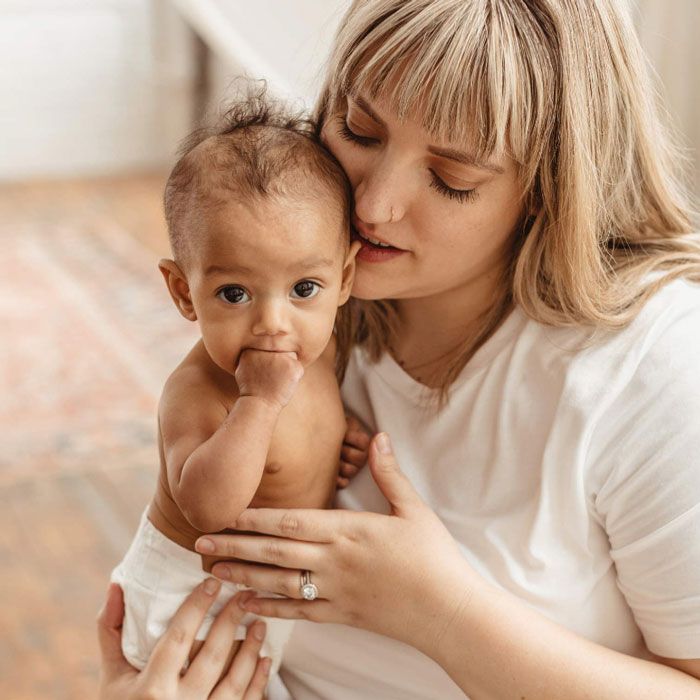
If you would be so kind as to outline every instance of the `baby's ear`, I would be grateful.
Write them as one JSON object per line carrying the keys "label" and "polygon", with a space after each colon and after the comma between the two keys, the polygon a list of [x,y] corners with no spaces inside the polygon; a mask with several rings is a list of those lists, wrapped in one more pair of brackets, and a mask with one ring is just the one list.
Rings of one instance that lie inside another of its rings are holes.
{"label": "baby's ear", "polygon": [[344,263],[342,278],[342,282],[338,306],[341,306],[346,303],[350,295],[354,279],[356,262],[356,256],[361,247],[360,241],[353,241],[350,247]]}
{"label": "baby's ear", "polygon": [[189,285],[185,276],[178,265],[173,260],[165,259],[159,260],[159,268],[164,278],[170,294],[177,308],[183,317],[191,321],[196,321],[197,318],[192,301]]}

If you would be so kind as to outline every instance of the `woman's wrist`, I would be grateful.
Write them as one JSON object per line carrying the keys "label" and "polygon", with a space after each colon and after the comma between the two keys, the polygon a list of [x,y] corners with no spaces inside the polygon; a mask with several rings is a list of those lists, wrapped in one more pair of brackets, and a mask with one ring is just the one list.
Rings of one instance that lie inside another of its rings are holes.
{"label": "woman's wrist", "polygon": [[429,588],[420,592],[417,597],[421,601],[419,607],[424,617],[419,625],[412,626],[411,632],[415,638],[406,641],[445,668],[453,655],[455,641],[461,638],[469,617],[470,608],[480,596],[480,590],[489,584],[471,569],[465,560],[453,561],[449,567],[435,566],[435,576],[426,582]]}

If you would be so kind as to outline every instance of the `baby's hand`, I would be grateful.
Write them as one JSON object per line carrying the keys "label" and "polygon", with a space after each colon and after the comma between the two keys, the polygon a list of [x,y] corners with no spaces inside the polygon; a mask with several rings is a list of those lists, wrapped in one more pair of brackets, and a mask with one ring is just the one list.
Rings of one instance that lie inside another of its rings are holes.
{"label": "baby's hand", "polygon": [[303,367],[297,358],[295,353],[270,352],[250,349],[246,349],[240,354],[239,363],[234,374],[239,390],[240,396],[254,396],[265,400],[280,408],[287,405],[304,373]]}
{"label": "baby's hand", "polygon": [[347,427],[341,451],[339,474],[337,480],[337,488],[345,488],[351,480],[367,462],[369,445],[371,440],[371,434],[361,422],[353,415],[346,413]]}

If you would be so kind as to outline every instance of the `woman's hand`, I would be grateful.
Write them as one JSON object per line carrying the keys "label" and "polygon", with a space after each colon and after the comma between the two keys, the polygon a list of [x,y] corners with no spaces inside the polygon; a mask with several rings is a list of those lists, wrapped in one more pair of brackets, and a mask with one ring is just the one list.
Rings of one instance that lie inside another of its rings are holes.
{"label": "woman's hand", "polygon": [[[215,565],[213,574],[251,587],[284,595],[290,599],[253,598],[245,604],[246,609],[266,616],[348,624],[396,638],[432,655],[449,625],[469,599],[472,590],[481,580],[467,564],[451,535],[436,515],[421,499],[397,465],[387,435],[379,434],[371,442],[368,467],[391,507],[390,515],[339,510],[248,509],[237,519],[236,528],[268,535],[208,535],[198,540],[196,547],[199,552],[256,563],[228,562]],[[318,589],[318,600],[302,601],[300,591],[300,570],[307,570]]]}
{"label": "woman's hand", "polygon": [[345,488],[353,477],[365,466],[368,460],[369,447],[371,440],[371,433],[357,417],[349,413],[346,415],[347,427],[341,450],[339,471],[337,481],[338,488]]}
{"label": "woman's hand", "polygon": [[209,579],[197,587],[186,599],[171,621],[167,630],[155,647],[146,667],[140,673],[125,660],[121,648],[121,630],[124,613],[123,595],[120,587],[114,583],[110,585],[106,602],[97,619],[98,635],[101,657],[100,700],[138,700],[143,699],[186,700],[259,700],[263,698],[271,660],[258,658],[264,635],[264,625],[258,622],[251,626],[227,673],[221,678],[236,629],[245,612],[240,605],[253,594],[248,591],[237,594],[221,611],[214,622],[204,644],[183,675],[180,671],[187,660],[197,632],[220,587],[220,583],[214,579]]}

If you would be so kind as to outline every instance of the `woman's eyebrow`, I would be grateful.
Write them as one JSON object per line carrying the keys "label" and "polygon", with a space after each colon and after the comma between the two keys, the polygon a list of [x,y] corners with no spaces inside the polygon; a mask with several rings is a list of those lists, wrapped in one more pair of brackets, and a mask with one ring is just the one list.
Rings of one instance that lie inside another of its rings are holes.
{"label": "woman's eyebrow", "polygon": [[381,126],[387,129],[387,124],[361,96],[355,95],[350,95],[351,98],[367,115]]}
{"label": "woman's eyebrow", "polygon": [[[471,154],[453,149],[429,145],[426,149],[434,155],[452,160],[468,166],[487,170],[494,173],[501,174],[505,171],[503,168],[494,164],[481,161]],[[388,129],[387,124],[368,103],[365,99],[358,95],[349,95],[357,105],[363,111],[374,121],[384,128]]]}
{"label": "woman's eyebrow", "polygon": [[470,154],[452,149],[429,145],[427,148],[429,152],[440,157],[447,158],[469,166],[490,171],[494,173],[500,174],[504,173],[504,169],[494,164],[478,160],[477,158]]}

